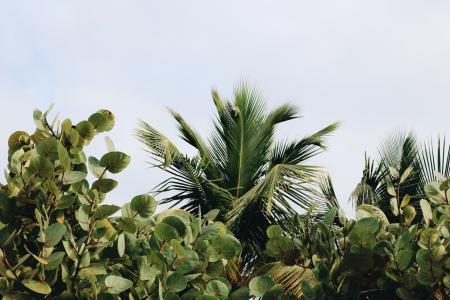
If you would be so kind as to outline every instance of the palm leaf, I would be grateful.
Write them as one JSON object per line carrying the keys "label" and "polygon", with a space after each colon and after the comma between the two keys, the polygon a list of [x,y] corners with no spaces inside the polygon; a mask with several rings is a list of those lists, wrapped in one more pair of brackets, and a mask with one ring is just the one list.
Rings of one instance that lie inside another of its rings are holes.
{"label": "palm leaf", "polygon": [[266,274],[272,277],[275,283],[283,285],[287,293],[293,295],[299,299],[303,297],[302,282],[307,282],[312,289],[319,283],[314,274],[314,272],[312,269],[303,267],[298,265],[287,266],[279,262],[271,263],[265,266],[265,270]]}
{"label": "palm leaf", "polygon": [[436,172],[440,173],[440,174],[446,178],[450,177],[450,146],[447,146],[445,138],[444,139],[438,138],[437,143],[434,145],[432,140],[427,144],[424,145],[422,150],[420,154],[420,164],[422,171],[422,185],[433,182],[436,180]]}

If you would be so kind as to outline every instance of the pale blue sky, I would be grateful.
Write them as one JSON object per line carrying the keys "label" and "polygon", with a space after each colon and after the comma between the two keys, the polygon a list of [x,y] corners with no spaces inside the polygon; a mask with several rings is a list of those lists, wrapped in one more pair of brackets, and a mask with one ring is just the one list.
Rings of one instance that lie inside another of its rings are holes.
{"label": "pale blue sky", "polygon": [[[6,141],[12,131],[20,129],[30,130],[33,126],[31,115],[34,107],[45,110],[52,101],[61,116],[80,121],[99,108],[108,108],[117,116],[117,125],[111,135],[117,148],[132,155],[132,163],[125,172],[116,176],[120,183],[107,201],[119,204],[130,200],[133,195],[149,191],[163,176],[159,171],[147,169],[145,154],[132,135],[138,119],[147,120],[172,137],[176,136],[174,123],[169,117],[165,107],[174,108],[203,133],[208,133],[214,112],[209,89],[216,88],[225,96],[230,96],[234,85],[242,78],[260,87],[271,106],[287,101],[301,106],[304,117],[280,129],[280,136],[301,137],[337,120],[343,120],[343,126],[330,141],[330,150],[315,161],[326,167],[333,177],[338,194],[344,204],[361,175],[365,150],[376,157],[378,143],[394,128],[414,129],[424,138],[446,133],[450,108],[450,1],[378,0],[294,1],[213,1],[0,1],[0,102],[2,109],[0,139],[0,161],[6,166]],[[88,153],[99,155],[105,149],[102,138],[87,149]]]}

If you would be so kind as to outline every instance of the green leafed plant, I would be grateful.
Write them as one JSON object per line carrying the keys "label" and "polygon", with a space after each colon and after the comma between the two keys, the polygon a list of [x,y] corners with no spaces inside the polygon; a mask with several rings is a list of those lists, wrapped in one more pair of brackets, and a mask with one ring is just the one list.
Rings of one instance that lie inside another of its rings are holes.
{"label": "green leafed plant", "polygon": [[[245,290],[236,290],[224,277],[224,267],[241,253],[241,245],[231,234],[223,223],[214,221],[217,213],[211,212],[203,218],[194,216],[184,210],[170,210],[155,214],[156,202],[150,195],[138,195],[122,207],[104,203],[107,194],[119,184],[108,176],[124,170],[130,162],[130,157],[124,153],[116,151],[111,141],[107,139],[108,152],[99,159],[92,157],[87,158],[83,150],[97,134],[112,129],[115,117],[109,111],[101,110],[75,125],[70,120],[47,122],[48,112],[43,113],[36,110],[33,114],[37,129],[31,134],[21,131],[13,133],[8,141],[9,151],[5,185],[0,185],[0,294],[5,299],[39,299],[46,297],[53,299],[230,299],[246,299]],[[89,169],[96,180],[90,183],[86,180]]]}
{"label": "green leafed plant", "polygon": [[[396,205],[392,205],[392,214],[396,216],[397,222],[390,223],[384,213],[377,207],[367,204],[357,207],[357,220],[348,220],[341,211],[337,216],[334,208],[321,221],[313,222],[310,215],[296,218],[298,227],[287,235],[277,226],[268,227],[267,233],[269,240],[266,246],[266,253],[273,258],[273,262],[267,264],[259,270],[259,274],[266,274],[276,283],[284,286],[285,294],[305,299],[447,299],[450,295],[450,255],[448,249],[450,242],[450,181],[439,174],[438,181],[424,186],[427,195],[426,199],[420,200],[421,218],[416,218],[416,209],[408,203],[408,196],[401,199],[397,190],[389,191]],[[263,296],[261,291],[253,286],[254,296]],[[268,278],[259,277],[258,282],[271,282]]]}

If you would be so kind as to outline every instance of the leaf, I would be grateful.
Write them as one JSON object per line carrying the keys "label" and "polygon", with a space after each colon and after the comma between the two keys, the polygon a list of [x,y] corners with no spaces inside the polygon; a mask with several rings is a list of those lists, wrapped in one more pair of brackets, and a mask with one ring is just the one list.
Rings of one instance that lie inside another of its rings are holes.
{"label": "leaf", "polygon": [[116,212],[120,210],[120,207],[115,205],[101,205],[101,207],[100,205],[95,213],[94,212],[94,217],[97,219],[104,219],[112,215]]}
{"label": "leaf", "polygon": [[406,250],[402,250],[398,252],[397,259],[397,264],[400,271],[406,270],[409,266],[414,258],[415,254],[415,252],[411,250],[407,249]]}
{"label": "leaf", "polygon": [[76,130],[78,131],[79,135],[83,140],[84,144],[88,144],[93,138],[95,134],[95,129],[93,124],[88,121],[82,121],[76,125]]}
{"label": "leaf", "polygon": [[47,282],[43,281],[27,280],[23,280],[21,283],[26,287],[31,290],[37,293],[47,295],[51,293],[51,288]]}
{"label": "leaf", "polygon": [[92,173],[96,178],[100,178],[103,173],[105,169],[104,167],[100,167],[100,163],[99,160],[92,156],[88,158],[88,162],[89,168]]}
{"label": "leaf", "polygon": [[60,265],[65,255],[65,253],[61,251],[57,252],[52,253],[48,258],[47,256],[47,261],[48,263],[46,267],[46,270],[53,270],[57,269]]}
{"label": "leaf", "polygon": [[102,109],[90,116],[88,120],[93,123],[97,131],[100,132],[109,131],[114,127],[115,121],[114,115],[109,111],[104,109]]}
{"label": "leaf", "polygon": [[167,242],[173,239],[178,239],[179,235],[176,229],[171,226],[164,223],[160,223],[155,226],[154,231],[155,236],[161,241]]}
{"label": "leaf", "polygon": [[32,171],[38,174],[43,178],[48,178],[52,176],[54,170],[54,166],[53,165],[49,159],[43,156],[35,156],[31,161],[30,167]]}
{"label": "leaf", "polygon": [[388,194],[394,197],[396,197],[396,195],[397,197],[396,192],[393,186],[389,184],[387,188],[387,190]]}
{"label": "leaf", "polygon": [[53,247],[57,245],[61,240],[66,230],[66,226],[62,224],[58,223],[54,223],[45,229],[45,241],[44,243],[47,248]]}
{"label": "leaf", "polygon": [[203,216],[204,219],[210,221],[214,221],[217,217],[220,212],[220,210],[218,209],[214,209],[209,211],[207,211],[209,212],[204,215]]}
{"label": "leaf", "polygon": [[199,262],[199,258],[198,253],[186,247],[182,250],[184,250],[184,254],[174,262],[174,266],[177,272],[181,274],[186,274],[192,271],[198,266]]}
{"label": "leaf", "polygon": [[429,200],[430,200],[434,203],[436,203],[438,204],[443,202],[444,201],[444,197],[445,195],[440,191],[438,183],[433,183],[425,185],[424,189],[427,196]]}
{"label": "leaf", "polygon": [[407,193],[407,196],[406,194],[401,202],[400,207],[401,208],[402,208],[406,207],[409,203],[411,199],[411,198]]}
{"label": "leaf", "polygon": [[211,280],[206,284],[205,291],[207,295],[219,297],[221,299],[227,299],[229,292],[228,288],[226,284],[218,280]]}
{"label": "leaf", "polygon": [[64,195],[57,201],[57,205],[56,208],[60,209],[64,209],[68,208],[73,205],[73,204],[75,201],[75,196],[73,195]]}
{"label": "leaf", "polygon": [[266,233],[268,238],[273,238],[278,237],[283,235],[283,231],[281,227],[278,225],[272,225],[267,228]]}
{"label": "leaf", "polygon": [[112,294],[119,294],[127,290],[133,286],[133,282],[129,280],[119,276],[114,275],[110,275],[105,278],[105,284],[108,292]]}
{"label": "leaf", "polygon": [[334,219],[336,215],[337,211],[338,210],[334,207],[332,207],[326,214],[324,218],[324,224],[328,225],[332,225],[334,223]]}
{"label": "leaf", "polygon": [[70,158],[68,153],[65,147],[61,145],[59,145],[58,148],[58,158],[61,166],[64,172],[66,172],[70,171]]}
{"label": "leaf", "polygon": [[261,297],[269,290],[274,286],[274,282],[273,281],[269,276],[264,275],[262,276],[255,277],[250,281],[249,286],[249,288],[252,294],[257,297]]}
{"label": "leaf", "polygon": [[125,238],[123,233],[121,234],[120,234],[118,238],[118,242],[117,246],[119,257],[123,257],[123,256],[125,252]]}
{"label": "leaf", "polygon": [[67,185],[68,184],[72,184],[81,181],[86,178],[87,174],[83,172],[79,171],[70,171],[66,173],[64,173],[63,183]]}
{"label": "leaf", "polygon": [[107,148],[109,152],[113,152],[115,151],[115,147],[113,142],[110,137],[106,136],[104,137]]}
{"label": "leaf", "polygon": [[213,247],[226,259],[231,259],[236,256],[238,255],[241,250],[241,245],[239,241],[233,236],[229,234],[224,234],[226,235],[220,236],[212,242]]}
{"label": "leaf", "polygon": [[180,237],[184,237],[184,236],[186,232],[186,226],[183,221],[179,218],[175,216],[169,216],[165,218],[161,221],[161,222],[169,225],[176,229]]}
{"label": "leaf", "polygon": [[420,201],[420,205],[422,212],[423,218],[427,226],[429,225],[430,221],[431,219],[432,221],[432,210],[430,205],[428,201],[424,199],[421,199]]}
{"label": "leaf", "polygon": [[385,214],[381,209],[376,206],[368,204],[363,204],[359,206],[358,206],[356,210],[356,214],[357,220],[358,220],[369,217],[373,217],[378,219],[382,224],[383,228],[385,228],[389,225],[389,221]]}
{"label": "leaf", "polygon": [[10,135],[10,136],[8,140],[8,146],[10,147],[21,142],[21,140],[29,138],[29,136],[27,132],[23,131],[17,131]]}
{"label": "leaf", "polygon": [[99,113],[93,113],[88,119],[89,122],[92,123],[92,124],[97,132],[101,132],[105,131],[105,127],[106,129],[108,125],[108,121],[107,119],[103,114]]}
{"label": "leaf", "polygon": [[179,292],[183,291],[187,286],[187,281],[185,277],[183,275],[176,272],[168,276],[167,280],[166,281],[166,285],[168,289],[176,293]]}
{"label": "leaf", "polygon": [[160,272],[160,270],[154,265],[150,266],[145,264],[142,264],[139,269],[139,279],[143,281],[154,280],[156,277]]}
{"label": "leaf", "polygon": [[156,208],[156,202],[154,198],[148,195],[138,195],[140,196],[136,196],[131,200],[130,207],[134,212],[138,213],[140,217],[147,218],[151,216],[152,216]]}
{"label": "leaf", "polygon": [[107,178],[103,178],[98,180],[97,180],[92,184],[92,188],[102,193],[107,193],[113,190],[118,184],[118,182],[112,179]]}
{"label": "leaf", "polygon": [[58,156],[58,151],[59,141],[57,140],[53,137],[48,137],[38,142],[37,146],[36,147],[37,153],[42,156],[52,159],[56,159]]}
{"label": "leaf", "polygon": [[120,228],[122,230],[131,233],[135,233],[137,229],[135,222],[132,218],[126,217],[122,217],[117,220]]}
{"label": "leaf", "polygon": [[399,211],[397,199],[394,197],[390,199],[390,204],[391,210],[394,216],[398,216],[399,215]]}
{"label": "leaf", "polygon": [[249,290],[247,287],[241,287],[233,292],[230,296],[230,300],[246,300],[250,299]]}
{"label": "leaf", "polygon": [[403,209],[403,214],[405,223],[409,226],[414,219],[416,215],[416,212],[414,207],[410,205],[409,205]]}
{"label": "leaf", "polygon": [[116,151],[112,152],[111,152],[104,154],[100,160],[100,166],[103,167],[107,168],[108,171],[112,173],[117,173],[121,171],[127,167],[129,163],[131,158],[127,155],[124,153]]}
{"label": "leaf", "polygon": [[92,266],[82,268],[80,271],[80,276],[87,278],[89,277],[107,274],[105,267],[101,265],[90,265]]}
{"label": "leaf", "polygon": [[413,166],[409,166],[404,172],[401,177],[400,180],[400,184],[405,182],[408,178],[413,170]]}

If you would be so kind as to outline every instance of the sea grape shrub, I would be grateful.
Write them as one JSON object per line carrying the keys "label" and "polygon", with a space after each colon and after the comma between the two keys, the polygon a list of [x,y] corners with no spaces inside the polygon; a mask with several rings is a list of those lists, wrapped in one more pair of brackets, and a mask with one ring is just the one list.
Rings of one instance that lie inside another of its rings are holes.
{"label": "sea grape shrub", "polygon": [[271,277],[275,283],[283,285],[286,290],[285,294],[311,299],[444,299],[450,296],[450,257],[448,249],[450,242],[450,180],[438,174],[438,181],[425,186],[426,196],[420,202],[420,210],[416,217],[416,208],[409,204],[409,195],[400,200],[394,190],[389,191],[398,206],[392,206],[393,214],[398,217],[398,223],[390,223],[384,213],[377,207],[370,205],[362,205],[357,208],[357,220],[348,220],[342,211],[330,210],[323,220],[313,223],[310,216],[296,218],[297,228],[287,235],[277,226],[270,227],[267,232],[269,239],[265,252],[275,260],[260,270]]}
{"label": "sea grape shrub", "polygon": [[[244,288],[233,292],[231,285],[223,275],[225,266],[239,255],[241,246],[222,223],[214,221],[217,211],[212,211],[199,219],[182,210],[167,210],[155,215],[156,202],[150,195],[138,195],[122,207],[104,204],[105,196],[119,184],[109,176],[120,172],[128,166],[131,158],[124,153],[116,151],[110,139],[106,138],[108,152],[99,159],[92,157],[87,158],[83,150],[97,134],[111,130],[114,125],[114,116],[108,110],[101,110],[91,115],[88,119],[74,125],[70,120],[47,122],[49,111],[43,113],[36,110],[33,115],[37,129],[32,134],[22,131],[13,132],[8,141],[8,169],[5,175],[7,183],[0,186],[0,294],[6,299],[226,299],[248,299],[248,290]],[[92,184],[87,181],[88,169],[94,178]]]}

